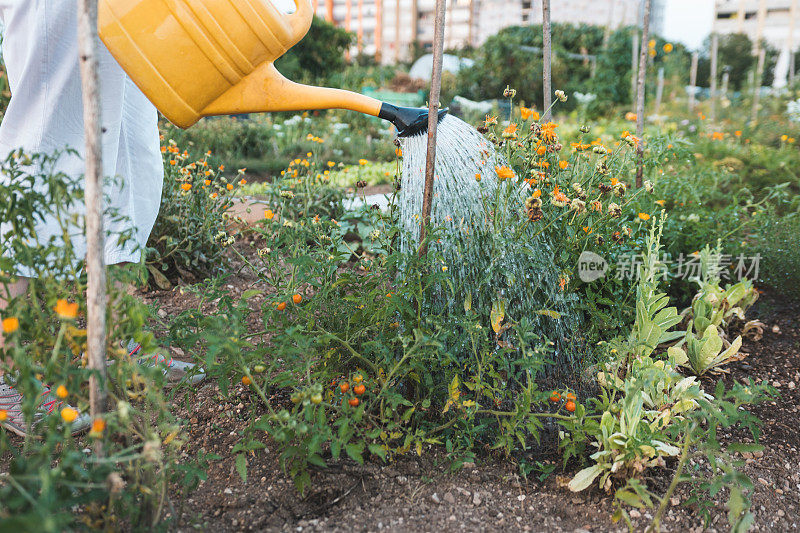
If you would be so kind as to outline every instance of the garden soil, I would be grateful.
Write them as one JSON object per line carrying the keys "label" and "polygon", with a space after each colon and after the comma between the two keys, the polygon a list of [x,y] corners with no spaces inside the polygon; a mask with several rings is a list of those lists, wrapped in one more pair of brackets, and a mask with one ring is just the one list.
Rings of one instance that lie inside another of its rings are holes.
{"label": "garden soil", "polygon": [[[177,531],[480,531],[591,532],[628,530],[623,524],[613,524],[609,518],[613,510],[611,497],[594,488],[575,495],[563,486],[575,470],[558,470],[541,481],[534,476],[524,480],[513,463],[485,452],[456,472],[450,470],[452,461],[441,449],[427,449],[420,458],[413,454],[388,464],[369,460],[364,466],[348,461],[333,462],[328,469],[313,472],[311,489],[301,497],[279,465],[279,447],[265,439],[267,448],[248,458],[248,479],[244,483],[236,472],[231,451],[247,424],[255,396],[238,382],[231,397],[225,400],[214,383],[206,383],[196,390],[180,394],[174,401],[174,413],[183,420],[189,436],[183,456],[187,459],[202,451],[223,457],[209,465],[207,480],[194,492],[183,497],[174,493],[170,530]],[[763,340],[743,344],[749,357],[732,365],[728,379],[766,380],[781,392],[778,400],[756,406],[753,411],[762,421],[764,453],[744,454],[746,474],[754,481],[753,507],[755,531],[776,532],[800,530],[800,347],[800,302],[783,300],[779,295],[766,293],[748,317],[759,318],[767,324]],[[703,531],[705,522],[695,506],[685,504],[691,495],[683,488],[671,499],[662,530],[678,532]],[[171,291],[150,292],[140,295],[149,303],[159,308],[162,318],[198,305],[195,296],[179,287]],[[728,531],[724,495],[717,495],[708,531]],[[650,521],[652,510],[631,511],[634,531],[642,531]],[[227,287],[234,296],[252,286],[254,278],[232,277]],[[647,480],[652,487],[663,493],[669,483],[671,471],[662,471]],[[288,394],[283,390],[272,397],[274,404],[288,403]],[[555,465],[556,456],[535,458]],[[722,435],[723,443],[735,436]],[[211,312],[215,302],[206,305]]]}

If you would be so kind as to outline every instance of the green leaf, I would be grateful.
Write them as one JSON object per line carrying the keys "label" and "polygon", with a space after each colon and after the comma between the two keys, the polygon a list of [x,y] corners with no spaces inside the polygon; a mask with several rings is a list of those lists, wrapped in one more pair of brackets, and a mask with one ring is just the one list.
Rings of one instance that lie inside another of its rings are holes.
{"label": "green leaf", "polygon": [[386,450],[381,446],[377,444],[371,444],[367,447],[371,453],[379,457],[385,461],[386,459]]}
{"label": "green leaf", "polygon": [[597,476],[602,472],[603,468],[599,465],[595,464],[578,472],[573,479],[569,482],[568,487],[572,492],[579,492],[588,488]]}
{"label": "green leaf", "polygon": [[362,443],[352,443],[345,446],[345,450],[349,457],[359,464],[364,464],[364,460],[362,455],[364,447]]}
{"label": "green leaf", "polygon": [[247,460],[245,454],[237,454],[235,461],[235,467],[243,482],[247,482]]}

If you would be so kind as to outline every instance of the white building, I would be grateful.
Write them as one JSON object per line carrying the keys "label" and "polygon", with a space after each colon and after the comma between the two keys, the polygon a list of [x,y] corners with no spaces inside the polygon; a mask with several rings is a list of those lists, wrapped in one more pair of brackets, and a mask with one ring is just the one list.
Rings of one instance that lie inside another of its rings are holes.
{"label": "white building", "polygon": [[778,50],[782,50],[787,47],[796,50],[799,38],[790,34],[795,32],[797,4],[797,0],[722,0],[717,2],[715,9],[714,31],[721,34],[744,33],[754,42],[761,37]]}

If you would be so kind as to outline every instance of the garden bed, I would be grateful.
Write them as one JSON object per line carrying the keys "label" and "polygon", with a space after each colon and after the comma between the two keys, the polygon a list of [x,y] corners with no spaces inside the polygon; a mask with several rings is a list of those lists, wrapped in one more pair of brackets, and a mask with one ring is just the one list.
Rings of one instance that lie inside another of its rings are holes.
{"label": "garden bed", "polygon": [[[372,460],[362,466],[346,459],[312,474],[312,485],[302,497],[279,465],[279,447],[267,440],[267,448],[248,457],[248,477],[246,483],[238,476],[232,451],[250,422],[250,402],[256,402],[255,393],[238,382],[227,399],[215,383],[208,382],[195,391],[181,393],[174,401],[174,413],[185,421],[188,438],[183,457],[194,457],[200,451],[222,457],[209,463],[207,480],[183,500],[175,493],[177,520],[171,528],[196,527],[216,531],[265,530],[455,530],[495,530],[511,528],[534,531],[624,531],[624,525],[611,523],[612,500],[597,489],[573,494],[564,485],[575,472],[557,470],[540,482],[534,474],[523,480],[516,465],[484,453],[455,473],[449,471],[452,461],[441,448],[432,448],[418,458],[414,452],[388,465]],[[752,314],[767,323],[765,337],[759,342],[745,341],[743,351],[750,354],[745,360],[731,365],[728,380],[766,380],[780,391],[780,399],[750,408],[762,421],[764,451],[745,455],[744,473],[756,484],[752,497],[756,531],[788,531],[800,526],[800,454],[798,450],[800,418],[800,303],[767,293]],[[665,518],[664,531],[702,530],[703,520],[695,507],[681,505],[691,497],[680,487]],[[179,288],[143,294],[144,299],[170,315],[198,305],[195,296]],[[728,530],[724,504],[728,496],[719,495],[709,530]],[[233,297],[251,288],[255,280],[242,273],[225,281]],[[634,530],[642,530],[649,522],[650,511],[632,511]],[[663,491],[669,483],[672,466],[649,480]],[[278,407],[290,405],[287,392],[277,390],[270,399]],[[561,461],[555,456],[535,458],[541,461]],[[747,442],[747,434],[735,435],[736,439]]]}

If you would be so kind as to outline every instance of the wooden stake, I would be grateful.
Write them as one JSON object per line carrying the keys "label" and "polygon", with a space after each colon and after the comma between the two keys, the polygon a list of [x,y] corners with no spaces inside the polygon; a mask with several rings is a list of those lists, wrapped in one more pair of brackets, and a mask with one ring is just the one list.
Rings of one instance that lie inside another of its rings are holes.
{"label": "wooden stake", "polygon": [[649,22],[652,0],[645,0],[642,25],[642,33],[639,57],[637,89],[637,104],[636,108],[637,120],[637,133],[638,141],[636,150],[637,156],[636,187],[640,188],[642,185],[644,166],[644,156],[643,152],[644,138],[645,91],[645,81],[649,47],[648,48],[649,28]]}
{"label": "wooden stake", "polygon": [[[105,386],[106,376],[106,276],[104,260],[103,198],[103,182],[100,101],[97,49],[97,0],[78,0],[78,38],[85,135],[86,140],[85,171],[86,241],[87,245],[86,266],[88,280],[87,295],[87,348],[88,366],[92,372],[89,383],[90,391],[90,413],[93,418],[100,417],[105,410],[106,396]],[[99,455],[103,454],[102,441],[97,438],[94,452]]]}
{"label": "wooden stake", "polygon": [[631,74],[631,107],[635,109],[637,98],[636,91],[637,93],[638,67],[639,41],[639,36],[637,30],[633,29],[632,39]]}
{"label": "wooden stake", "polygon": [[432,207],[436,156],[436,146],[440,92],[441,88],[445,20],[445,0],[436,0],[436,12],[434,24],[433,59],[433,64],[428,115],[428,122],[427,153],[422,212],[422,222],[420,230],[420,247],[419,252],[420,256],[426,254],[427,250],[425,243],[426,233],[430,220]]}
{"label": "wooden stake", "polygon": [[698,64],[698,53],[694,52],[691,59],[690,78],[690,87],[691,91],[689,97],[689,111],[690,115],[693,114],[695,106],[695,97],[697,76]]}
{"label": "wooden stake", "polygon": [[550,108],[553,104],[553,94],[552,79],[550,73],[551,63],[552,59],[550,33],[550,0],[542,0],[542,50],[544,62],[542,66],[542,84],[544,95],[543,106],[544,104],[544,116],[541,122],[550,122],[552,115]]}
{"label": "wooden stake", "polygon": [[751,121],[754,125],[757,122],[760,97],[760,92],[762,81],[765,58],[765,50],[762,46],[759,51],[757,66],[753,86],[754,84],[754,90],[752,107],[751,112]]}
{"label": "wooden stake", "polygon": [[552,92],[551,79],[551,36],[550,13],[550,0],[542,0],[543,28],[543,104],[544,110],[543,123],[551,121]]}
{"label": "wooden stake", "polygon": [[711,38],[710,76],[710,96],[711,100],[710,119],[712,123],[716,121],[717,87],[717,80],[718,74],[717,70],[718,58],[718,33],[712,33]]}

